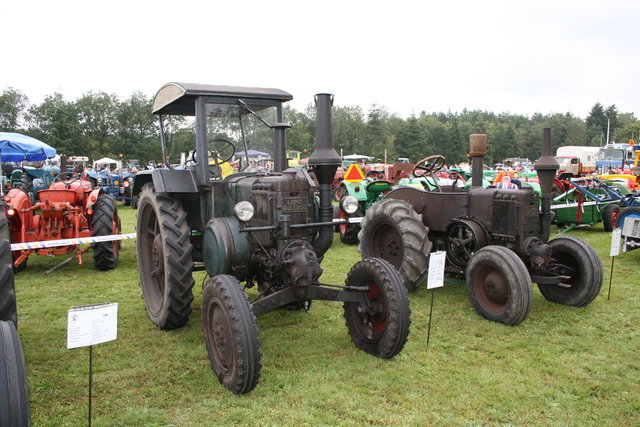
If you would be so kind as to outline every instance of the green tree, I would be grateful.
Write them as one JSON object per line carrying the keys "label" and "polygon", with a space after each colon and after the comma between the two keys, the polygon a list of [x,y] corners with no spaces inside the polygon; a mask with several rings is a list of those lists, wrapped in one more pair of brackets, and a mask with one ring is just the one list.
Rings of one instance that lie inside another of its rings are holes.
{"label": "green tree", "polygon": [[105,156],[109,156],[113,157],[117,155],[114,151],[115,146],[119,143],[117,140],[117,132],[119,125],[117,112],[119,101],[117,95],[110,95],[103,92],[93,93],[91,90],[75,102],[78,111],[79,125],[82,136],[82,142],[89,150],[89,157],[98,158]]}
{"label": "green tree", "polygon": [[0,131],[9,132],[15,132],[19,131],[23,124],[23,117],[26,112],[28,105],[28,97],[18,90],[16,90],[8,86],[0,97]]}
{"label": "green tree", "polygon": [[74,103],[65,101],[62,94],[57,92],[53,94],[46,96],[43,102],[38,105],[32,105],[29,109],[26,117],[29,124],[28,133],[32,136],[50,145],[57,150],[58,154],[66,154],[67,156],[78,155],[89,155],[85,148],[81,143],[81,133],[78,124],[79,119],[77,109]]}
{"label": "green tree", "polygon": [[160,144],[159,141],[158,131],[155,118],[151,112],[151,108],[152,100],[139,91],[135,91],[131,97],[117,105],[116,110],[117,125],[116,132],[118,138],[115,139],[110,151],[123,155],[124,159],[137,159],[145,162],[149,160],[149,155],[155,152]]}

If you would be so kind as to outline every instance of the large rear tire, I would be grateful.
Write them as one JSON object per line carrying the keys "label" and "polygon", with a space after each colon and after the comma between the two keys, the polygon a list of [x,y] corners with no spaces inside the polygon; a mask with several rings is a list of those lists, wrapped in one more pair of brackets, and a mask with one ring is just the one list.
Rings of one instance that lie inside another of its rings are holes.
{"label": "large rear tire", "polygon": [[393,199],[384,199],[371,206],[360,224],[361,230],[358,236],[360,243],[358,250],[363,258],[380,258],[389,262],[399,273],[408,291],[413,292],[425,281],[428,273],[428,259],[432,244],[428,237],[428,228],[422,223],[422,216],[416,213],[411,205],[403,200]]}
{"label": "large rear tire", "polygon": [[595,299],[600,291],[603,280],[603,269],[600,258],[592,246],[580,239],[572,236],[559,236],[548,243],[551,249],[552,261],[548,269],[555,274],[571,277],[563,283],[566,287],[555,285],[548,285],[538,284],[539,290],[546,299],[550,301],[577,307],[585,306]]}
{"label": "large rear tire", "polygon": [[367,306],[352,302],[343,303],[347,329],[356,347],[367,353],[381,358],[388,359],[398,354],[403,348],[407,341],[409,333],[411,312],[407,292],[398,273],[390,263],[382,259],[368,258],[358,262],[353,266],[348,274],[346,281],[347,286],[368,286],[369,290],[366,295],[368,302]]}
{"label": "large rear tire", "polygon": [[615,219],[615,226],[618,228],[622,228],[626,219],[629,218],[633,218],[640,219],[640,207],[636,206],[630,206],[622,209]]}
{"label": "large rear tire", "polygon": [[5,321],[13,321],[17,326],[17,315],[14,274],[13,267],[13,255],[11,249],[11,242],[9,237],[11,231],[10,224],[6,217],[4,205],[0,205],[0,320]]}
{"label": "large rear tire", "polygon": [[17,330],[13,321],[0,321],[0,426],[16,427],[31,426],[27,378],[24,357]]}
{"label": "large rear tire", "polygon": [[487,246],[475,252],[469,261],[466,270],[466,287],[471,302],[476,312],[484,318],[511,326],[521,323],[529,314],[533,298],[533,293],[529,274],[522,260],[510,249],[500,246]]}
{"label": "large rear tire", "polygon": [[[94,211],[92,219],[92,237],[120,234],[120,220],[118,215],[117,204],[115,197],[111,195],[101,194],[98,198],[94,206]],[[119,252],[120,242],[116,240],[112,241],[93,243],[93,251],[94,267],[99,270],[109,270],[117,267],[119,260]]]}
{"label": "large rear tire", "polygon": [[228,275],[217,275],[205,282],[202,297],[202,319],[206,345],[211,365],[220,383],[235,394],[245,394],[254,389],[258,383],[260,375],[261,363],[260,341],[258,337],[259,332],[250,302],[240,283],[235,277]]}
{"label": "large rear tire", "polygon": [[139,200],[139,211],[137,215],[137,248],[138,268],[143,297],[151,321],[160,329],[176,329],[185,325],[192,310],[193,292],[194,280],[192,275],[194,267],[192,256],[193,247],[190,238],[190,229],[187,223],[187,214],[184,210],[181,202],[166,194],[156,192],[153,184],[148,183],[141,189]]}

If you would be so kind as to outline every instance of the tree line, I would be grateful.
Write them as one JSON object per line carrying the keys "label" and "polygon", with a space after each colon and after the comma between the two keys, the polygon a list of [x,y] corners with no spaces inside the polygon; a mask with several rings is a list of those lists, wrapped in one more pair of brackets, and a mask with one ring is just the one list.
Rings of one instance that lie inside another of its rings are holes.
{"label": "tree line", "polygon": [[[606,108],[597,101],[584,121],[570,113],[538,113],[530,116],[465,109],[461,112],[423,112],[403,118],[389,112],[387,107],[374,104],[365,112],[360,106],[334,106],[333,113],[335,148],[344,155],[357,153],[392,162],[399,157],[406,157],[415,162],[425,157],[436,154],[444,155],[449,163],[466,162],[469,145],[469,135],[476,133],[487,134],[487,165],[511,157],[526,157],[535,161],[540,155],[543,128],[551,128],[554,154],[558,147],[569,145],[600,146],[608,140],[625,143],[640,136],[640,123],[633,113],[620,113],[614,104]],[[74,101],[68,101],[58,92],[48,96],[39,104],[30,104],[27,96],[19,90],[9,87],[0,96],[0,131],[22,133],[38,139],[52,146],[60,153],[96,158],[121,156],[125,159],[138,159],[142,164],[152,161],[162,161],[158,121],[151,113],[152,98],[137,90],[129,98],[121,100],[117,95],[90,91]],[[315,136],[315,109],[309,104],[302,112],[285,104],[285,122],[292,125],[287,134],[287,148],[312,154]],[[182,152],[187,152],[195,147],[195,132],[192,122],[182,117],[167,117],[164,123],[168,155],[171,162],[177,162]]]}

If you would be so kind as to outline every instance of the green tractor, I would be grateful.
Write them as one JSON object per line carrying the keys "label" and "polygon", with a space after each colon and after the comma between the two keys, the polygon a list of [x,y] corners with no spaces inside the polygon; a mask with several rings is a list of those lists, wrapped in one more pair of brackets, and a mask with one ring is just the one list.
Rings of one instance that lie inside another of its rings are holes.
{"label": "green tractor", "polygon": [[[315,179],[306,169],[288,167],[283,104],[293,97],[283,90],[179,83],[169,83],[158,90],[153,103],[153,113],[159,116],[163,154],[167,159],[163,118],[168,115],[194,116],[197,144],[185,169],[157,169],[137,173],[132,196],[138,199],[137,230],[137,255],[142,292],[149,318],[159,329],[175,329],[186,325],[192,310],[194,270],[205,269],[209,277],[203,285],[201,306],[204,337],[212,368],[220,382],[233,393],[247,393],[256,387],[261,373],[261,354],[256,315],[277,308],[308,310],[313,299],[342,302],[348,332],[354,344],[367,353],[382,358],[391,358],[402,350],[409,335],[410,313],[407,292],[397,271],[386,261],[375,258],[362,259],[351,268],[344,285],[326,284],[319,281],[323,271],[320,265],[333,240],[332,182],[341,159],[334,147],[331,111],[333,95],[317,94],[316,147],[308,162]],[[273,164],[254,169],[247,157],[236,170],[228,163],[236,152],[248,153],[250,148],[268,153]],[[348,215],[354,214],[357,207],[355,199],[348,197],[343,205]]]}

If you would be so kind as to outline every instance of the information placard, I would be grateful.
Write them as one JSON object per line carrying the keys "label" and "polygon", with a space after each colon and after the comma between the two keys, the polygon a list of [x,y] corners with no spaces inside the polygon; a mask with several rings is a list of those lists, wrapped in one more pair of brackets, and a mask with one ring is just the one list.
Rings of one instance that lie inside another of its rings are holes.
{"label": "information placard", "polygon": [[620,250],[621,238],[622,230],[621,228],[617,228],[613,230],[610,251],[610,256],[612,257],[617,256],[620,254]]}
{"label": "information placard", "polygon": [[428,274],[427,289],[432,289],[438,287],[442,287],[444,280],[444,271],[446,256],[446,252],[442,251],[438,251],[440,252],[431,253],[429,257],[429,269]]}
{"label": "information placard", "polygon": [[89,346],[117,339],[117,319],[118,303],[104,303],[99,304],[75,307],[68,311],[67,349]]}

